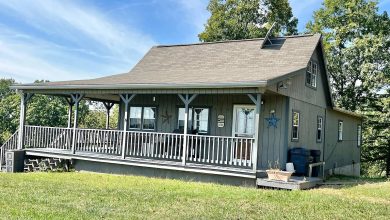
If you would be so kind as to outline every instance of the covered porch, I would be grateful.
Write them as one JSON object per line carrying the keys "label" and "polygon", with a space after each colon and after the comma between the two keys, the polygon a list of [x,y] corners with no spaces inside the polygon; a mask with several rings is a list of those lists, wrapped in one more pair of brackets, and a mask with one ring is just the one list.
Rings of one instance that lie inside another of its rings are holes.
{"label": "covered porch", "polygon": [[[47,89],[31,90],[27,89],[19,90],[21,97],[20,128],[2,148],[2,163],[4,163],[4,151],[12,149],[24,150],[27,156],[50,157],[143,167],[232,176],[255,179],[256,173],[260,172],[258,165],[258,145],[262,93],[257,88],[237,89],[179,90],[175,93],[171,90],[140,90],[136,91],[88,90],[84,91]],[[68,127],[64,128],[56,127],[49,127],[25,124],[25,115],[29,100],[35,94],[62,96],[67,100],[69,105],[68,120]],[[83,99],[103,102],[107,113],[107,119],[106,128],[109,128],[109,118],[110,110],[114,104],[119,104],[118,129],[112,130],[108,129],[78,128],[79,103]],[[252,110],[250,124],[245,129],[250,127],[251,131],[237,132],[234,127],[234,105],[228,104],[229,109],[214,103],[216,97],[220,97],[220,103],[230,99],[231,103],[251,106]],[[201,115],[194,113],[198,109],[207,109],[207,121],[202,120]],[[142,116],[137,118],[134,110],[142,110],[137,114]]]}

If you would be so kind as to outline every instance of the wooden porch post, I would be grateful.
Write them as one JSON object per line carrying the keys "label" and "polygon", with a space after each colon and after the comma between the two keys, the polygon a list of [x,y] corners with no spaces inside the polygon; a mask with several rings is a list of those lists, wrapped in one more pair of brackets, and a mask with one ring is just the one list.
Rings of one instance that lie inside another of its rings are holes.
{"label": "wooden porch post", "polygon": [[253,171],[257,173],[257,170],[260,165],[259,163],[258,165],[258,158],[260,158],[260,155],[258,154],[262,153],[259,151],[260,146],[259,141],[259,135],[260,131],[259,130],[260,126],[259,125],[260,121],[261,105],[261,94],[259,93],[255,96],[251,94],[248,94],[249,97],[256,106],[255,119],[255,133],[254,137],[255,139],[253,151],[252,161],[253,167]]}
{"label": "wooden porch post", "polygon": [[110,111],[111,109],[114,105],[114,103],[107,102],[103,102],[104,107],[105,105],[106,111],[106,129],[109,129],[110,119]]}
{"label": "wooden porch post", "polygon": [[65,98],[66,102],[67,100],[68,106],[68,126],[66,127],[71,128],[72,124],[72,110],[74,103],[72,100],[72,98],[68,99],[69,98]]}
{"label": "wooden porch post", "polygon": [[17,149],[21,150],[22,148],[23,150],[24,140],[24,131],[26,114],[27,104],[33,95],[34,94],[28,93],[23,93],[22,91],[21,95],[21,99],[20,114],[19,130],[18,137],[18,144]]}
{"label": "wooden porch post", "polygon": [[137,95],[135,94],[120,94],[120,97],[122,101],[123,101],[125,105],[124,118],[123,134],[122,145],[122,159],[125,159],[125,155],[126,151],[125,152],[126,146],[125,148],[126,142],[126,133],[128,125],[128,109],[130,101]]}
{"label": "wooden porch post", "polygon": [[84,96],[85,95],[79,94],[71,94],[71,98],[75,105],[74,121],[73,126],[73,130],[72,147],[72,153],[75,154],[76,146],[76,129],[78,126],[78,115],[79,103]]}
{"label": "wooden porch post", "polygon": [[184,129],[184,133],[183,148],[182,152],[183,152],[182,163],[183,167],[186,163],[187,147],[188,131],[188,122],[189,104],[196,98],[197,94],[195,94],[191,96],[188,95],[190,94],[186,94],[185,97],[181,94],[178,94],[179,97],[183,102],[185,106],[185,114]]}

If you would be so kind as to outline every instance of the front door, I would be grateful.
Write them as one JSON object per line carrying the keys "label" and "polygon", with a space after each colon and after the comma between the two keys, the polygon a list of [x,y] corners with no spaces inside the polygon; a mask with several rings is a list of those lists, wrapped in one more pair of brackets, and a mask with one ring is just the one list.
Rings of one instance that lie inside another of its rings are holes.
{"label": "front door", "polygon": [[[237,137],[254,138],[255,130],[255,113],[256,105],[234,105],[233,114],[233,126],[232,133],[233,137]],[[246,159],[250,158],[251,149],[252,147],[249,142],[244,142],[242,143],[237,143],[234,155],[235,159]],[[245,154],[245,158],[244,157]]]}

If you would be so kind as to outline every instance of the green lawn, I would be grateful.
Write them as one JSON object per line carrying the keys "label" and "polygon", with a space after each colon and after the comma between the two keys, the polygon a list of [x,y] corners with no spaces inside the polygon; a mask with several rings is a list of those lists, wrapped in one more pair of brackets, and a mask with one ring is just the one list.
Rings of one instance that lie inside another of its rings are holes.
{"label": "green lawn", "polygon": [[0,219],[95,219],[99,218],[110,219],[255,219],[263,218],[268,219],[279,219],[283,218],[300,219],[390,219],[390,182],[378,181],[336,189],[324,188],[305,191],[292,191],[270,190],[228,186],[141,177],[85,173],[31,173],[9,174],[0,173]]}

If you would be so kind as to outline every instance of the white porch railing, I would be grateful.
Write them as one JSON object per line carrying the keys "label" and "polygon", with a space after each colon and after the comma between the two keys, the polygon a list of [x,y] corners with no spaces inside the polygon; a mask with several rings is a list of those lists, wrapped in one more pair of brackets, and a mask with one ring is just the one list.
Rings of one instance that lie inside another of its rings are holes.
{"label": "white porch railing", "polygon": [[224,165],[232,166],[247,167],[251,167],[252,163],[252,148],[254,145],[254,138],[236,137],[210,136],[196,135],[188,135],[187,148],[187,155],[186,160],[190,162],[201,163]]}
{"label": "white porch railing", "polygon": [[115,130],[109,130],[87,129],[76,129],[76,144],[75,149],[76,151],[87,152],[107,154],[114,155],[121,155],[123,131]]}
{"label": "white porch railing", "polygon": [[135,157],[152,158],[168,160],[176,160],[180,161],[182,157],[182,149],[184,136],[183,134],[165,133],[149,132],[127,131],[126,134],[126,151],[125,155],[131,157]]}
{"label": "white porch railing", "polygon": [[[131,158],[142,158],[173,161],[183,161],[184,134],[134,131],[107,130],[93,129],[82,129],[46,127],[34,126],[25,126],[25,131],[24,146],[28,148],[51,148],[71,151],[74,146],[75,152],[86,152],[113,155]],[[186,153],[185,158],[187,163],[205,164],[223,166],[230,166],[244,168],[252,168],[252,155],[254,144],[254,138],[238,137],[229,137],[202,135],[187,135]],[[75,146],[72,145],[72,138],[75,134]]]}
{"label": "white porch railing", "polygon": [[24,135],[24,146],[28,148],[44,148],[67,149],[71,149],[72,137],[72,128],[47,127],[35,126],[25,126]]}

